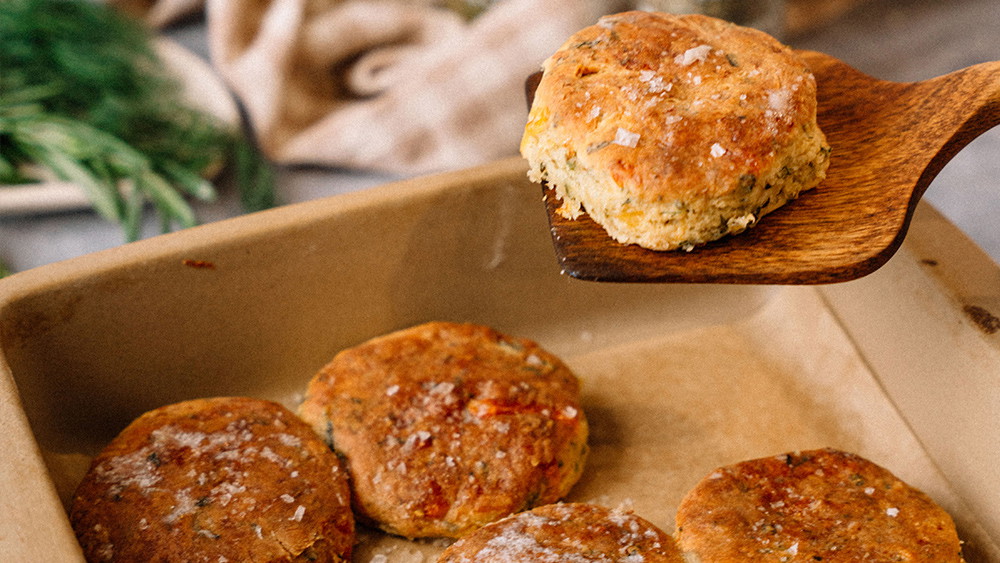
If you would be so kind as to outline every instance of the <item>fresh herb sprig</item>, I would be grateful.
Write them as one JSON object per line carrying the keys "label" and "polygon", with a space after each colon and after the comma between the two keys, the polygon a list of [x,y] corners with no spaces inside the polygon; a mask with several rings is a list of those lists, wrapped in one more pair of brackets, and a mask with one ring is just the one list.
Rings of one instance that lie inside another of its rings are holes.
{"label": "fresh herb sprig", "polygon": [[5,0],[0,3],[0,121],[0,185],[38,181],[27,170],[33,166],[45,168],[58,178],[78,184],[101,216],[121,224],[128,240],[139,238],[143,207],[150,201],[160,217],[163,230],[193,226],[197,220],[188,199],[211,201],[216,197],[216,189],[202,174],[222,162],[238,161],[237,182],[245,211],[259,210],[274,205],[273,180],[268,166],[241,132],[182,101],[181,85],[167,72],[154,51],[151,32],[140,23],[102,3],[85,0]]}
{"label": "fresh herb sprig", "polygon": [[494,0],[441,0],[440,5],[447,9],[457,13],[467,21],[471,21],[480,15],[488,9]]}

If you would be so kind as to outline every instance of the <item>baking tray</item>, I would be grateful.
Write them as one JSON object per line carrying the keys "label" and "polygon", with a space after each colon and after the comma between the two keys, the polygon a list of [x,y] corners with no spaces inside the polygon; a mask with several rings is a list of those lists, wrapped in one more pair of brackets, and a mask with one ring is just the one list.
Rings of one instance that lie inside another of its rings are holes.
{"label": "baking tray", "polygon": [[[592,427],[590,460],[570,499],[616,504],[631,502],[636,512],[670,531],[680,496],[717,465],[794,450],[830,446],[861,453],[928,493],[957,519],[969,562],[1000,561],[1000,480],[996,480],[1000,449],[1000,318],[1000,269],[931,207],[921,205],[902,250],[877,273],[853,282],[820,287],[596,284],[559,275],[538,187],[525,179],[526,163],[516,158],[478,168],[416,179],[218,222],[19,273],[0,283],[0,561],[70,561],[80,557],[63,508],[92,456],[137,414],[164,404],[200,396],[243,395],[274,399],[294,408],[309,378],[339,350],[376,335],[429,320],[471,321],[534,339],[566,360],[584,382],[583,402]],[[382,554],[390,561],[433,561],[443,542],[411,542],[365,532],[357,549],[357,562]]]}

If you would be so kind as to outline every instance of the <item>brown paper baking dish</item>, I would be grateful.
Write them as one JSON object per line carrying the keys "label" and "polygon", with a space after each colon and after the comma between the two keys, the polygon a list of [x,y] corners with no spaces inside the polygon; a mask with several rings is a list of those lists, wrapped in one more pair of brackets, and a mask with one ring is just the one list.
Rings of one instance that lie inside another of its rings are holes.
{"label": "brown paper baking dish", "polygon": [[[564,358],[584,382],[584,404],[592,427],[590,460],[570,498],[614,505],[631,502],[636,513],[670,530],[680,496],[717,466],[748,458],[828,445],[861,453],[928,493],[957,519],[969,561],[1000,561],[1000,293],[1000,267],[926,204],[919,209],[904,247],[876,274],[845,284],[803,287],[597,284],[570,279],[558,273],[538,187],[528,182],[520,158],[478,168],[418,179],[219,222],[20,273],[0,283],[0,561],[73,561],[80,557],[63,508],[92,455],[135,416],[156,406],[197,396],[246,395],[274,399],[294,407],[311,375],[339,350],[373,336],[428,320],[472,321],[535,340]],[[354,560],[368,561],[377,553],[399,561],[433,561],[441,542],[414,543],[365,532]]]}

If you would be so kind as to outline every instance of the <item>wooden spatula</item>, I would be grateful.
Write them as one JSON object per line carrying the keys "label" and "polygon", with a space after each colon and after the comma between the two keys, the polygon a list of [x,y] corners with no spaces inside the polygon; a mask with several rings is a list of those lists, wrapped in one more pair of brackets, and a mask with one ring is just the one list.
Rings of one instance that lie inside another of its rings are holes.
{"label": "wooden spatula", "polygon": [[[821,185],[769,215],[749,230],[689,251],[658,252],[617,243],[586,215],[576,220],[565,219],[556,212],[560,203],[551,188],[545,188],[545,199],[557,256],[564,273],[579,279],[614,282],[675,282],[779,284],[820,284],[845,281],[867,275],[883,265],[901,245],[916,205],[931,181],[962,147],[1000,122],[1000,61],[980,64],[930,80],[913,83],[894,83],[873,78],[826,54],[800,51],[815,74],[818,87],[818,121],[832,148],[828,177]],[[539,75],[535,75],[526,84],[530,103]]]}

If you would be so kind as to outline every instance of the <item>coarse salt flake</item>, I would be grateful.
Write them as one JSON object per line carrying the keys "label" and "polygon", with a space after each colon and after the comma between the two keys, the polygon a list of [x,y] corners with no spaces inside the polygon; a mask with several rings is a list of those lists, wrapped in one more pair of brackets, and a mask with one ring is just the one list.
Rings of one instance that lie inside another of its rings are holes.
{"label": "coarse salt flake", "polygon": [[796,555],[798,552],[799,543],[797,542],[793,544],[786,550],[787,553],[791,555]]}
{"label": "coarse salt flake", "polygon": [[774,112],[780,114],[787,112],[789,110],[791,101],[791,91],[784,89],[774,90],[768,93],[768,107]]}
{"label": "coarse salt flake", "polygon": [[399,385],[393,385],[388,388],[387,387],[386,394],[388,396],[392,396],[398,393],[399,389],[400,389]]}
{"label": "coarse salt flake", "polygon": [[619,127],[616,132],[615,138],[612,143],[629,148],[633,148],[636,147],[640,138],[640,134],[631,132],[623,128]]}
{"label": "coarse salt flake", "polygon": [[656,71],[648,70],[644,70],[639,72],[639,81],[646,84],[648,93],[655,94],[671,90],[674,85],[670,82],[666,82],[663,76],[660,76]]}
{"label": "coarse salt flake", "polygon": [[899,513],[899,509],[897,508],[891,507],[893,508],[887,508],[886,510],[886,514],[891,517],[896,517]]}
{"label": "coarse salt flake", "polygon": [[711,147],[710,152],[711,156],[717,158],[722,156],[726,154],[727,150],[718,143],[714,143]]}
{"label": "coarse salt flake", "polygon": [[452,392],[455,388],[455,384],[450,382],[439,382],[434,385],[430,390],[431,395],[446,395]]}
{"label": "coarse salt flake", "polygon": [[712,48],[708,45],[701,45],[701,46],[690,48],[683,53],[675,57],[675,63],[684,66],[688,66],[696,62],[701,62],[706,60]]}
{"label": "coarse salt flake", "polygon": [[299,505],[296,509],[293,515],[290,519],[291,521],[301,522],[303,518],[306,509],[304,505]]}
{"label": "coarse salt flake", "polygon": [[301,446],[301,439],[296,436],[284,433],[282,433],[277,435],[278,440],[284,445],[290,447],[297,448]]}

